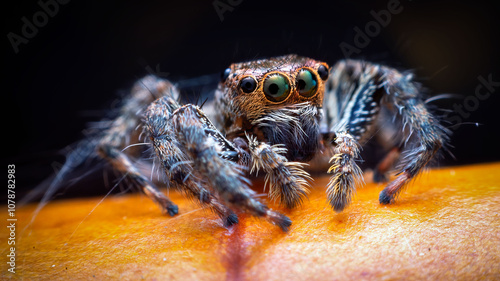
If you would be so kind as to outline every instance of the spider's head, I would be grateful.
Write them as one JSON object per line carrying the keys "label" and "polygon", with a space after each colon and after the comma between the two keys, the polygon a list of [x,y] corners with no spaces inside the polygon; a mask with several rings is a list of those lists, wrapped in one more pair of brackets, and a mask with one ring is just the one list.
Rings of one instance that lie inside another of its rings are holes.
{"label": "spider's head", "polygon": [[326,81],[329,73],[329,67],[326,63],[295,55],[286,56],[248,62],[233,64],[224,72],[216,96],[216,102],[224,120],[222,120],[226,131],[229,135],[250,132],[258,137],[260,141],[265,141],[271,144],[284,144],[288,151],[287,158],[291,160],[308,161],[318,149],[319,141],[319,125],[321,114],[319,110],[322,106]]}

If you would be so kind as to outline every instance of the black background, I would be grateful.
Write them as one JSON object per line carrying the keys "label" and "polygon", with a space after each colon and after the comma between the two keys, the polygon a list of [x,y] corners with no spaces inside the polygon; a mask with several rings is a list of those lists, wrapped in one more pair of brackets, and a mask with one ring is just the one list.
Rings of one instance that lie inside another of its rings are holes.
{"label": "black background", "polygon": [[[5,163],[15,163],[19,189],[31,188],[53,173],[51,163],[64,160],[59,153],[68,145],[80,139],[87,122],[99,120],[120,94],[120,90],[127,90],[136,79],[152,71],[176,81],[208,75],[216,82],[219,73],[231,63],[251,59],[294,53],[315,58],[332,64],[344,57],[339,45],[342,41],[354,46],[354,27],[364,28],[373,18],[369,11],[387,9],[388,0],[376,1],[260,1],[244,0],[230,11],[224,12],[222,22],[211,1],[78,1],[74,0],[59,7],[58,13],[47,22],[27,44],[21,44],[16,55],[6,35],[11,32],[21,35],[22,17],[32,20],[34,14],[41,9],[36,1],[19,1],[4,10],[4,51],[2,83],[4,143],[2,157]],[[411,69],[431,94],[448,93],[458,94],[456,98],[437,102],[441,108],[453,109],[454,104],[463,104],[466,97],[473,96],[480,76],[492,75],[493,81],[500,81],[499,60],[499,14],[493,3],[476,1],[468,3],[453,1],[401,1],[402,12],[391,17],[390,23],[371,39],[369,44],[352,57],[390,65],[402,69]],[[480,123],[478,127],[465,124],[453,129],[452,151],[456,159],[448,155],[440,161],[440,165],[455,165],[500,160],[498,144],[500,115],[499,102],[500,86],[489,98],[480,102],[477,108],[463,122]],[[201,87],[183,87],[184,95],[195,95],[207,88]]]}

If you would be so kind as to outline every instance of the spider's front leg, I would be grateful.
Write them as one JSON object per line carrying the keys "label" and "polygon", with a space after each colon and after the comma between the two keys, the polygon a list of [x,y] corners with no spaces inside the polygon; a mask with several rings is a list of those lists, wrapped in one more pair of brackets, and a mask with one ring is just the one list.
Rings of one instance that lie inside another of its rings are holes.
{"label": "spider's front leg", "polygon": [[291,209],[299,205],[309,192],[307,180],[312,180],[309,174],[302,169],[305,164],[298,162],[288,162],[286,158],[283,154],[286,154],[286,149],[280,145],[270,145],[266,143],[257,141],[257,138],[247,135],[248,142],[248,146],[251,156],[251,172],[262,170],[266,173],[265,180],[265,187],[269,187],[269,195],[271,199],[279,201],[281,205]]}
{"label": "spider's front leg", "polygon": [[171,120],[173,112],[181,107],[172,97],[165,97],[157,100],[149,106],[146,112],[145,117],[146,128],[152,141],[155,152],[162,164],[165,172],[169,181],[168,184],[184,193],[188,196],[198,200],[203,205],[210,207],[223,221],[226,227],[238,222],[237,216],[228,208],[220,203],[218,199],[209,191],[203,187],[203,185],[199,179],[192,176],[193,169],[186,151],[182,149],[182,145],[175,134]]}
{"label": "spider's front leg", "polygon": [[331,166],[328,171],[328,173],[333,173],[327,187],[327,196],[330,204],[336,212],[341,212],[345,207],[349,205],[353,194],[355,190],[355,185],[361,182],[361,170],[355,161],[359,158],[359,145],[352,135],[346,132],[339,131],[336,135],[333,145],[333,155],[330,160]]}
{"label": "spider's front leg", "polygon": [[332,207],[335,211],[340,212],[349,205],[357,184],[362,183],[361,170],[357,164],[361,147],[360,142],[371,132],[373,120],[378,113],[381,94],[375,78],[376,71],[371,70],[363,71],[360,62],[349,69],[343,61],[336,64],[332,69],[328,79],[324,102],[325,119],[330,131],[327,135],[333,135],[333,139],[329,138],[333,153],[330,163],[332,164],[328,171],[333,174],[327,187],[327,196]]}
{"label": "spider's front leg", "polygon": [[[199,199],[203,203],[209,204],[222,218],[226,225],[237,222],[236,218],[232,211],[218,201],[218,199],[227,204],[247,211],[256,216],[262,217],[279,226],[286,231],[291,224],[290,219],[272,210],[253,198],[253,191],[247,187],[247,181],[243,176],[239,165],[229,159],[238,154],[232,145],[215,129],[211,122],[197,106],[189,105],[179,106],[166,97],[154,102],[147,110],[145,123],[157,155],[163,164],[166,174],[178,187],[194,194],[200,193]],[[210,188],[213,193],[205,190],[203,186]],[[193,191],[198,188],[204,192]]]}
{"label": "spider's front leg", "polygon": [[[413,76],[409,74],[403,74],[392,68],[355,60],[346,60],[338,63],[332,68],[329,80],[330,89],[325,95],[325,107],[329,124],[338,124],[354,137],[354,140],[364,143],[375,134],[389,135],[393,132],[400,132],[391,136],[394,148],[378,166],[375,175],[378,179],[384,179],[384,173],[398,160],[402,149],[404,154],[401,158],[398,177],[388,185],[380,194],[379,201],[383,204],[391,203],[407,183],[420,172],[448,140],[449,131],[439,124],[439,120],[429,112],[423,99],[419,85],[412,81]],[[379,110],[384,107],[384,111]]]}

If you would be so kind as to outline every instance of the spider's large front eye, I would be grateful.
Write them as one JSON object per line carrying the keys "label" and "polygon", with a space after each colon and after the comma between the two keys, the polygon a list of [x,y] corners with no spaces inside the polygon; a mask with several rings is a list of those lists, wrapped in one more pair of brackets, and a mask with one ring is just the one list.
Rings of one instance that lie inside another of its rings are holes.
{"label": "spider's large front eye", "polygon": [[263,86],[263,90],[267,98],[271,101],[275,102],[279,102],[285,100],[288,96],[290,92],[290,85],[287,78],[280,74],[271,74],[265,79]]}
{"label": "spider's large front eye", "polygon": [[317,91],[317,83],[315,75],[310,71],[306,69],[302,69],[298,74],[296,79],[297,87],[299,94],[306,97],[312,97]]}
{"label": "spider's large front eye", "polygon": [[250,93],[254,91],[257,87],[257,82],[254,78],[249,76],[242,79],[240,83],[240,88],[246,93]]}

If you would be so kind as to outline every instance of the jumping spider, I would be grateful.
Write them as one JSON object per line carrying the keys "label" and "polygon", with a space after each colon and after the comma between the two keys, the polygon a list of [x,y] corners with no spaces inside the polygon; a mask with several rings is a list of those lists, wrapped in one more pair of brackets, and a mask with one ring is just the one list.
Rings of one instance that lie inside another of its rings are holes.
{"label": "jumping spider", "polygon": [[201,108],[193,104],[181,105],[178,101],[179,91],[172,83],[154,76],[148,76],[138,81],[124,101],[119,113],[95,139],[93,150],[144,192],[167,213],[173,216],[179,212],[177,206],[155,187],[152,181],[139,171],[126,147],[140,140],[139,127],[149,141],[165,175],[167,185],[183,192],[213,210],[227,226],[237,223],[238,218],[229,207],[234,207],[266,219],[286,231],[292,223],[289,218],[270,209],[255,198],[245,174],[263,171],[270,198],[289,208],[297,207],[307,195],[311,177],[304,169],[304,164],[323,151],[330,151],[332,155],[328,172],[332,174],[326,190],[328,201],[335,211],[340,212],[350,203],[352,195],[361,178],[361,171],[357,163],[361,146],[375,135],[393,137],[394,147],[375,169],[374,179],[381,182],[390,168],[399,159],[399,174],[380,194],[379,201],[383,204],[392,203],[405,185],[421,171],[447,141],[449,133],[429,111],[423,99],[419,85],[412,81],[412,76],[382,65],[352,60],[340,61],[331,68],[326,63],[294,55],[273,58],[233,64],[223,72],[214,100]]}

